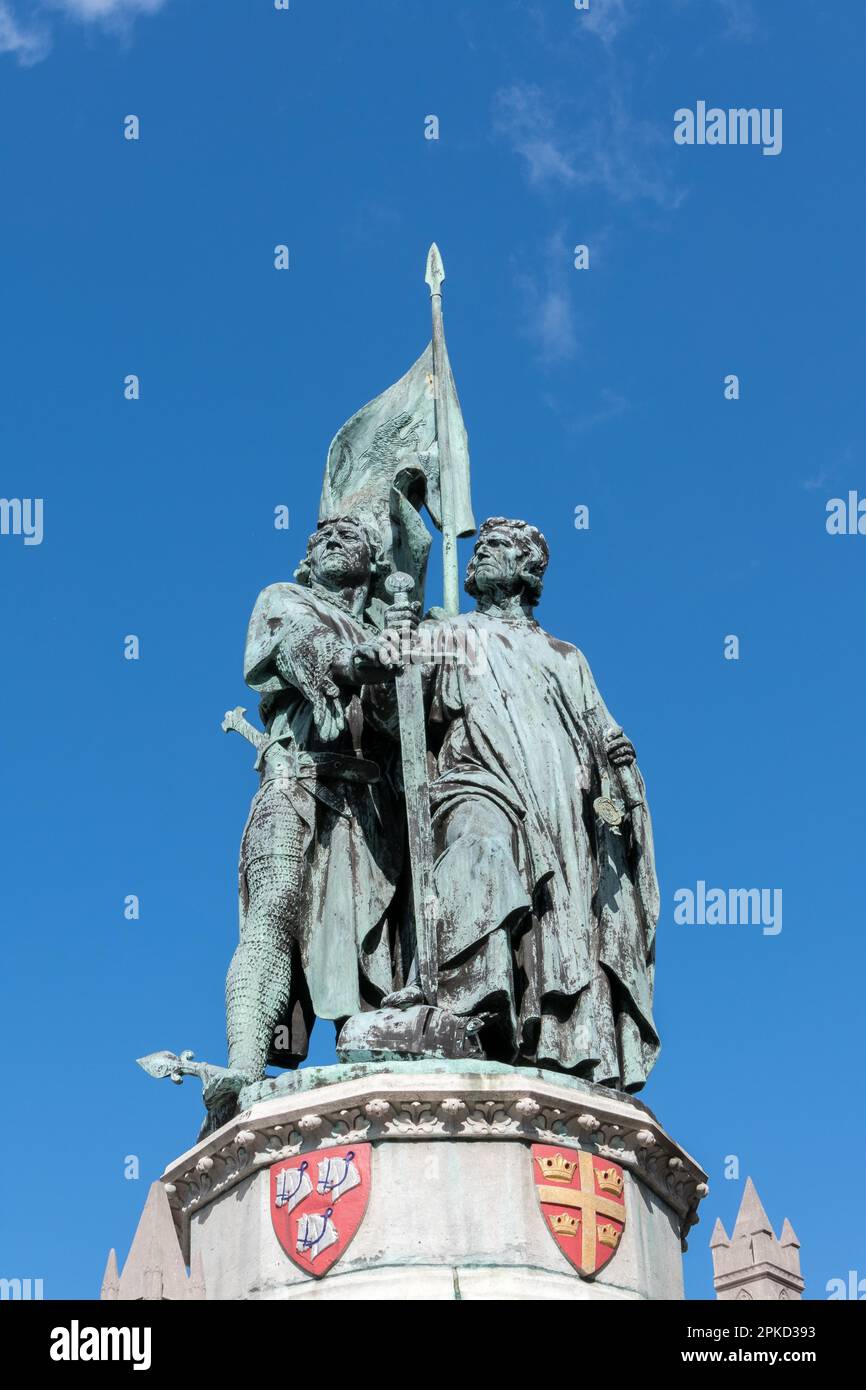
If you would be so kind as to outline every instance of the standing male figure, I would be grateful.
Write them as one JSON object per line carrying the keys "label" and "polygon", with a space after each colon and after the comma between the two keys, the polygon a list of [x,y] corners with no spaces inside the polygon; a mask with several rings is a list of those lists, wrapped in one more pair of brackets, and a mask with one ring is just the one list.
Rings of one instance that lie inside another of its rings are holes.
{"label": "standing male figure", "polygon": [[388,668],[376,632],[363,621],[372,579],[385,562],[376,532],[354,515],[326,520],[311,537],[295,583],[274,583],[258,597],[249,625],[244,662],[245,680],[261,695],[260,712],[267,736],[258,758],[261,780],[242,838],[239,869],[240,937],[226,980],[229,1066],[253,1080],[262,1078],[267,1064],[295,1067],[305,1058],[314,1017],[340,1020],[375,1004],[399,982],[399,953],[390,913],[402,862],[404,838],[394,774],[398,750],[393,704],[383,695],[397,668]]}
{"label": "standing male figure", "polygon": [[[434,883],[440,904],[438,1004],[457,1013],[486,1016],[481,1035],[488,1057],[567,1071],[619,1089],[638,1090],[655,1061],[659,1045],[652,1014],[654,936],[658,907],[651,825],[633,747],[615,726],[581,652],[545,632],[533,618],[550,552],[535,526],[495,517],[481,526],[464,586],[477,601],[477,612],[448,620],[447,658],[434,666],[429,720],[438,771],[431,789],[435,860]],[[616,791],[625,790],[627,810],[614,805]]]}

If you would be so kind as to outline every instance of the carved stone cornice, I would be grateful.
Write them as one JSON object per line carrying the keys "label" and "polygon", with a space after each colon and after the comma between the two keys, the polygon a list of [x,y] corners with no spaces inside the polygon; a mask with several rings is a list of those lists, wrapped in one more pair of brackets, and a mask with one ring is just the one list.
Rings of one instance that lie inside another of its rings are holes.
{"label": "carved stone cornice", "polygon": [[277,1161],[333,1145],[367,1140],[404,1142],[446,1140],[544,1142],[612,1158],[659,1197],[677,1215],[684,1250],[688,1229],[698,1221],[697,1206],[708,1191],[707,1176],[640,1103],[569,1084],[560,1085],[515,1071],[496,1075],[427,1072],[420,1067],[406,1075],[376,1073],[258,1102],[168,1166],[162,1177],[184,1249],[188,1251],[189,1218],[232,1187]]}

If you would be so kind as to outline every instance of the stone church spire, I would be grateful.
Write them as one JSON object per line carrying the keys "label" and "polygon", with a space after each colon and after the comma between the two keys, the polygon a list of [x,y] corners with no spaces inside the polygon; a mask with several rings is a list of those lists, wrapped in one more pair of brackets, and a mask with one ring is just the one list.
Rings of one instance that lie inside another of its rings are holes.
{"label": "stone church spire", "polygon": [[167,1195],[161,1182],[153,1182],[122,1273],[119,1275],[115,1250],[110,1251],[102,1286],[101,1299],[125,1301],[183,1301],[203,1299],[205,1295],[203,1274],[199,1258],[194,1258],[189,1277],[182,1255]]}
{"label": "stone church spire", "polygon": [[716,1221],[710,1242],[714,1268],[714,1286],[719,1300],[762,1300],[801,1299],[804,1285],[800,1270],[799,1241],[786,1217],[778,1240],[750,1176],[746,1183],[732,1235],[729,1240],[720,1219]]}

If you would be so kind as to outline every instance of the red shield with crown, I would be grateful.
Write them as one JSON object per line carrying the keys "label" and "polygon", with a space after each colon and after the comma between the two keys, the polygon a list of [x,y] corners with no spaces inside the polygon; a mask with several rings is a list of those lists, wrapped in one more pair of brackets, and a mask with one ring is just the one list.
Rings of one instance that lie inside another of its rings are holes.
{"label": "red shield with crown", "polygon": [[270,1205],[273,1227],[283,1249],[298,1267],[314,1277],[321,1277],[329,1271],[344,1252],[360,1226],[368,1203],[371,1181],[371,1145],[366,1142],[323,1149],[272,1165],[270,1172]]}
{"label": "red shield with crown", "polygon": [[545,1224],[560,1250],[583,1278],[591,1278],[608,1263],[618,1248],[625,1226],[624,1174],[621,1167],[600,1156],[557,1146],[534,1144],[531,1151],[533,1175]]}

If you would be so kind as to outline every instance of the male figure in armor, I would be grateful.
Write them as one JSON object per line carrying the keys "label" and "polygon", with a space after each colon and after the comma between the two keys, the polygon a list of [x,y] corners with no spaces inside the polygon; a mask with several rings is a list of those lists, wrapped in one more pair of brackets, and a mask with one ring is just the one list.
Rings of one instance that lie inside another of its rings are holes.
{"label": "male figure in armor", "polygon": [[261,1079],[268,1064],[294,1068],[305,1058],[315,1017],[342,1022],[348,1015],[376,1006],[400,979],[399,950],[394,934],[392,905],[401,868],[404,840],[395,773],[399,763],[398,727],[390,682],[398,670],[364,617],[372,580],[385,564],[376,528],[355,516],[326,520],[311,537],[295,583],[277,583],[265,589],[256,602],[247,636],[243,675],[261,696],[260,713],[267,734],[258,759],[261,778],[242,837],[239,870],[240,937],[226,980],[229,1067],[252,1080]]}

